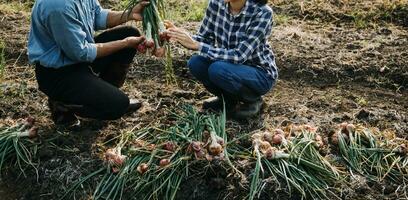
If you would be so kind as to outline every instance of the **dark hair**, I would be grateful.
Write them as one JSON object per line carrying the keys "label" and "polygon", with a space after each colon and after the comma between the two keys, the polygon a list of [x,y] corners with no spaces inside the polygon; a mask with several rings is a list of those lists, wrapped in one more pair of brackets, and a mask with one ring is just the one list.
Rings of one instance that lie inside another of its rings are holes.
{"label": "dark hair", "polygon": [[257,3],[263,5],[267,4],[268,0],[253,0]]}

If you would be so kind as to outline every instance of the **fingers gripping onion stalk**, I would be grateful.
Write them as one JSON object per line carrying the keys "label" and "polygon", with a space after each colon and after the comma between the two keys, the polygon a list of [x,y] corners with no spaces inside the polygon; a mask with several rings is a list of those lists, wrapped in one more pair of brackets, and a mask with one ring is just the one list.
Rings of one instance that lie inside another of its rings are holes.
{"label": "fingers gripping onion stalk", "polygon": [[[176,77],[174,73],[173,65],[173,61],[171,55],[171,49],[168,43],[169,37],[164,33],[166,29],[163,19],[167,18],[166,17],[165,6],[163,0],[148,0],[149,4],[145,7],[142,14],[143,18],[142,23],[144,32],[146,37],[146,41],[142,44],[140,44],[137,48],[140,53],[146,53],[149,48],[153,55],[160,58],[165,57],[163,61],[165,67],[166,79],[167,83],[177,85],[177,81]],[[129,0],[127,6],[125,10],[128,14],[132,13],[130,11],[139,3],[142,1],[140,0]]]}

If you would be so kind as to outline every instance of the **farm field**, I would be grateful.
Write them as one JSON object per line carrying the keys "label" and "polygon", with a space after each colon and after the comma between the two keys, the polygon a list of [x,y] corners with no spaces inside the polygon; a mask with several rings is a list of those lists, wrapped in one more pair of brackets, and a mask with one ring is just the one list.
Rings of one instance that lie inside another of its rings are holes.
{"label": "farm field", "polygon": [[[408,2],[404,0],[363,0],[349,1],[289,0],[270,0],[269,4],[275,12],[275,25],[270,41],[277,58],[279,80],[273,90],[264,97],[265,105],[261,115],[251,119],[240,121],[228,119],[225,126],[225,135],[234,147],[239,146],[229,159],[231,163],[226,165],[210,162],[204,162],[193,166],[194,170],[202,168],[208,170],[198,176],[185,176],[174,199],[244,199],[248,197],[257,160],[251,156],[251,135],[257,132],[272,131],[277,128],[285,129],[293,124],[314,126],[322,136],[328,151],[327,155],[338,155],[338,149],[330,141],[330,137],[343,121],[394,135],[407,143],[408,131]],[[77,188],[75,193],[69,190],[76,182],[104,166],[104,152],[120,143],[120,135],[125,135],[149,128],[156,128],[153,134],[165,134],[156,129],[166,130],[175,125],[174,112],[182,115],[185,105],[190,105],[199,111],[204,99],[211,96],[193,77],[186,66],[187,61],[193,52],[184,49],[177,45],[172,45],[173,65],[178,82],[177,86],[167,84],[162,60],[137,54],[123,90],[131,97],[144,101],[142,109],[119,120],[107,122],[83,120],[84,128],[69,132],[56,128],[50,119],[45,95],[38,91],[33,66],[29,65],[26,55],[32,0],[0,0],[0,127],[12,125],[29,116],[34,118],[39,128],[39,137],[33,140],[37,147],[34,158],[36,168],[26,167],[24,175],[16,164],[6,163],[0,177],[0,199],[59,199],[69,192],[67,199],[90,199],[99,183],[103,180],[103,172],[90,178]],[[344,184],[336,184],[329,189],[328,198],[355,199],[408,199],[408,182],[398,184],[388,180],[374,181],[355,172],[354,176],[347,176]],[[198,29],[207,2],[199,0],[176,1],[168,0],[170,18],[179,26],[194,32]],[[263,182],[264,188],[255,199],[301,199],[299,192],[285,190],[286,181],[279,179],[282,184],[277,186],[272,180]],[[124,5],[118,0],[99,0],[105,8],[119,9]],[[132,197],[131,190],[124,190],[124,200]],[[236,178],[236,170],[231,170],[231,165],[237,167],[241,174],[240,178]],[[351,173],[343,164],[340,170]],[[140,27],[140,24],[130,23],[129,25]],[[239,156],[241,151],[245,156]]]}

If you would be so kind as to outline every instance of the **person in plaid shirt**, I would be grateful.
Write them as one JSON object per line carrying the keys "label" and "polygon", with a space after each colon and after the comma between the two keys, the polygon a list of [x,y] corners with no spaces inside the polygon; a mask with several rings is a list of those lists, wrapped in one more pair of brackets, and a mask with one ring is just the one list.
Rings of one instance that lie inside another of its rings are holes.
{"label": "person in plaid shirt", "polygon": [[217,96],[204,102],[203,107],[205,109],[220,110],[223,106],[222,96],[226,103],[227,111],[233,116],[237,118],[247,118],[256,115],[260,112],[263,103],[262,96],[269,92],[277,80],[278,74],[274,55],[268,43],[268,37],[270,36],[273,23],[273,10],[266,4],[268,0],[210,0],[204,19],[197,35],[191,36],[186,30],[176,27],[169,22],[166,24],[170,26],[167,32],[171,39],[179,43],[188,49],[198,51],[198,55],[194,55],[188,62],[188,66],[191,72],[206,88],[210,92]]}

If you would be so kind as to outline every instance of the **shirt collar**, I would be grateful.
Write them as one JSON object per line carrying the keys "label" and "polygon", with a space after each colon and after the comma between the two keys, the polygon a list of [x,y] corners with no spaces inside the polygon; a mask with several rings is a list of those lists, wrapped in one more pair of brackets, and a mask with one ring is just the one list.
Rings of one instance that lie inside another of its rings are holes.
{"label": "shirt collar", "polygon": [[[252,0],[246,0],[245,4],[241,11],[241,12],[236,15],[233,16],[236,17],[243,15],[247,15],[249,12],[249,8],[254,5],[252,5]],[[233,14],[230,11],[230,5],[228,2],[225,7],[227,13],[231,15]]]}

